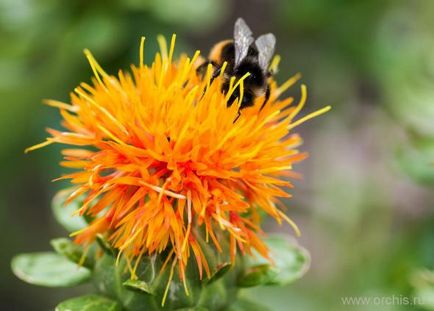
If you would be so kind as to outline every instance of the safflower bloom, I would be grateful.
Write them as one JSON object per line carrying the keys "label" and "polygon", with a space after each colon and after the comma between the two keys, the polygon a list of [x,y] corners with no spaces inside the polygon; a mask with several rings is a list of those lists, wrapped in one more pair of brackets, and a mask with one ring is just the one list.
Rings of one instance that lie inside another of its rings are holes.
{"label": "safflower bloom", "polygon": [[[243,95],[243,80],[232,81],[227,95],[221,92],[222,76],[212,80],[211,67],[205,77],[198,77],[195,69],[199,61],[198,51],[191,59],[184,55],[173,61],[175,35],[168,50],[164,38],[158,37],[161,49],[149,67],[143,61],[144,37],[141,41],[139,66],[132,65],[130,73],[121,71],[115,76],[107,74],[98,64],[89,51],[85,52],[95,75],[91,85],[82,82],[71,94],[71,103],[49,100],[46,104],[59,108],[64,130],[47,129],[50,136],[46,141],[27,150],[32,150],[54,143],[59,143],[74,146],[62,151],[64,158],[60,165],[77,170],[59,179],[70,179],[74,188],[68,198],[67,203],[84,196],[83,203],[77,213],[92,218],[88,226],[75,234],[76,242],[86,246],[93,242],[98,234],[103,234],[112,246],[130,262],[139,262],[140,258],[167,251],[167,262],[171,262],[171,278],[176,265],[183,280],[189,256],[195,256],[201,279],[204,273],[209,277],[210,268],[198,239],[200,235],[219,252],[227,251],[233,264],[238,251],[250,254],[254,249],[267,259],[269,253],[261,238],[260,218],[261,210],[281,223],[285,219],[298,235],[299,229],[282,211],[279,199],[291,196],[284,190],[293,187],[287,178],[297,176],[292,170],[293,164],[307,157],[296,148],[302,143],[300,136],[291,131],[294,127],[315,116],[327,111],[329,106],[295,121],[306,100],[306,87],[302,84],[300,103],[293,105],[293,98],[279,99],[280,95],[300,78],[298,74],[279,86],[272,80],[270,100],[261,108],[264,98],[257,98],[253,107],[242,109],[238,118],[238,100],[227,108],[227,101],[237,88]],[[130,276],[135,277],[133,264]]]}

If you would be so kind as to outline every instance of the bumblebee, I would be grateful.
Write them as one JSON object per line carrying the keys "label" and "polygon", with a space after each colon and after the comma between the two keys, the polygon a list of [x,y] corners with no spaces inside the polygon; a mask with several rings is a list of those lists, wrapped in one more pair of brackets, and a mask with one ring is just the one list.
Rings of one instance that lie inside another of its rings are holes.
{"label": "bumblebee", "polygon": [[[222,92],[225,93],[229,90],[230,80],[234,76],[236,81],[240,79],[247,73],[250,73],[244,80],[244,91],[242,101],[240,104],[240,110],[247,107],[253,106],[255,98],[265,95],[261,108],[265,105],[269,98],[270,94],[269,78],[272,76],[273,72],[269,70],[270,61],[274,53],[276,40],[274,35],[270,33],[262,35],[255,40],[250,29],[242,18],[238,18],[234,27],[234,36],[232,40],[225,40],[218,43],[211,49],[208,59],[196,69],[198,74],[203,78],[210,63],[214,69],[212,79],[214,79],[220,74],[223,64],[227,63],[223,76],[224,82],[222,86]],[[238,88],[231,96],[228,101],[227,106],[231,106],[235,99],[240,97]]]}

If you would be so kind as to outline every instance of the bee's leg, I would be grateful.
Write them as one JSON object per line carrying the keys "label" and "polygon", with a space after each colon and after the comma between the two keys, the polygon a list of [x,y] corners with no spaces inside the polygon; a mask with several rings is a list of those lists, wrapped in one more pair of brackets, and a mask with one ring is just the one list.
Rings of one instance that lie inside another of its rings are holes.
{"label": "bee's leg", "polygon": [[220,75],[221,71],[221,67],[218,67],[213,73],[212,77],[211,78],[211,82]]}
{"label": "bee's leg", "polygon": [[[231,105],[234,103],[238,96],[238,93],[237,95],[235,90],[229,98],[227,102],[227,107],[233,106]],[[226,94],[226,92],[223,93]]]}
{"label": "bee's leg", "polygon": [[212,62],[214,70],[212,75],[211,76],[210,80],[210,84],[213,83],[214,80],[219,76],[221,71],[221,67],[217,67],[217,63],[216,65],[214,62]]}
{"label": "bee's leg", "polygon": [[[213,73],[211,76],[210,81],[210,85],[216,77],[217,77],[220,72],[220,69],[217,64],[213,61],[206,61],[196,68],[196,73],[202,80],[205,78],[208,68],[209,65],[211,65],[213,69]],[[204,88],[202,96],[203,97],[206,91]],[[216,76],[216,72],[218,72],[217,74]]]}
{"label": "bee's leg", "polygon": [[265,105],[268,101],[270,97],[271,93],[270,87],[267,83],[267,87],[266,89],[264,101],[261,106],[259,110],[260,111],[262,110]]}
{"label": "bee's leg", "polygon": [[196,74],[201,78],[203,78],[205,76],[206,70],[208,66],[211,62],[209,61],[207,61],[203,63],[196,68]]}
{"label": "bee's leg", "polygon": [[[211,77],[211,82],[217,77],[220,72],[220,67],[219,69],[218,64],[213,61],[206,61],[196,68],[196,72],[201,78],[202,79],[204,78],[207,72],[208,68],[208,67],[210,64],[213,68],[213,73]],[[218,72],[217,74],[215,73]]]}
{"label": "bee's leg", "polygon": [[[243,96],[242,103],[241,101],[237,116],[233,122],[235,123],[241,115],[241,110],[245,108],[253,106],[254,96],[254,94],[250,91],[246,90]],[[239,93],[238,90],[235,90],[233,96],[239,97]],[[228,107],[232,104],[233,100],[232,102],[228,103]]]}
{"label": "bee's leg", "polygon": [[241,115],[241,111],[239,109],[238,112],[237,116],[234,120],[233,123],[235,123]]}

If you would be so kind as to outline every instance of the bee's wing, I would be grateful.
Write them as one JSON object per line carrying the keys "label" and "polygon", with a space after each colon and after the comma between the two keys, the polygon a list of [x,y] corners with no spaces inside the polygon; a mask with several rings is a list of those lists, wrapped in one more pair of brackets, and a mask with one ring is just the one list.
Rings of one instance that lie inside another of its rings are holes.
{"label": "bee's wing", "polygon": [[257,48],[259,53],[258,58],[259,65],[265,73],[268,69],[269,64],[274,53],[275,48],[276,40],[275,36],[273,34],[269,33],[270,34],[265,34],[260,36],[255,42]]}
{"label": "bee's wing", "polygon": [[235,66],[239,65],[242,59],[246,57],[250,46],[254,40],[252,34],[252,32],[245,22],[242,18],[238,18],[235,24],[234,29],[234,35],[235,57]]}

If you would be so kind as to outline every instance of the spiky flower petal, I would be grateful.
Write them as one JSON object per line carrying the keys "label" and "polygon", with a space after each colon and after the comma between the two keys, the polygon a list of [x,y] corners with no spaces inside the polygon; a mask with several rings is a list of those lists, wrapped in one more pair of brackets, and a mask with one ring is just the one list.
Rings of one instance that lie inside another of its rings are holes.
{"label": "spiky flower petal", "polygon": [[[91,219],[88,226],[76,234],[76,242],[87,245],[94,241],[98,233],[102,235],[130,261],[139,262],[141,257],[167,251],[167,263],[171,262],[171,276],[176,265],[182,280],[189,256],[195,256],[201,278],[204,270],[209,277],[210,268],[200,243],[202,237],[218,251],[228,251],[233,262],[237,252],[250,253],[254,249],[264,257],[268,256],[267,249],[260,237],[260,210],[281,222],[287,220],[298,234],[297,226],[280,210],[279,199],[289,197],[286,189],[292,187],[287,177],[294,177],[293,164],[304,159],[307,155],[298,151],[301,141],[301,137],[291,131],[295,126],[329,109],[325,108],[295,121],[306,100],[306,87],[302,85],[300,103],[293,105],[293,98],[279,99],[280,95],[300,78],[297,74],[279,87],[272,81],[270,101],[261,109],[264,97],[257,98],[253,107],[242,110],[238,118],[238,102],[227,108],[227,102],[233,92],[238,88],[242,97],[243,80],[232,80],[227,95],[221,92],[222,76],[212,80],[211,67],[204,78],[198,77],[195,70],[198,60],[198,51],[191,59],[184,55],[173,62],[174,36],[168,52],[164,40],[159,38],[162,51],[157,54],[151,66],[143,65],[143,44],[142,40],[139,66],[132,66],[130,73],[121,71],[115,76],[107,74],[98,64],[89,52],[85,51],[95,75],[92,84],[81,83],[71,95],[71,104],[50,100],[46,104],[59,108],[65,130],[48,129],[51,136],[45,142],[27,149],[31,150],[53,143],[60,143],[73,146],[62,151],[65,160],[60,165],[77,170],[60,178],[70,179],[74,189],[69,196],[68,202],[84,196],[83,204],[77,213]],[[133,279],[135,269],[132,264],[131,272]]]}

